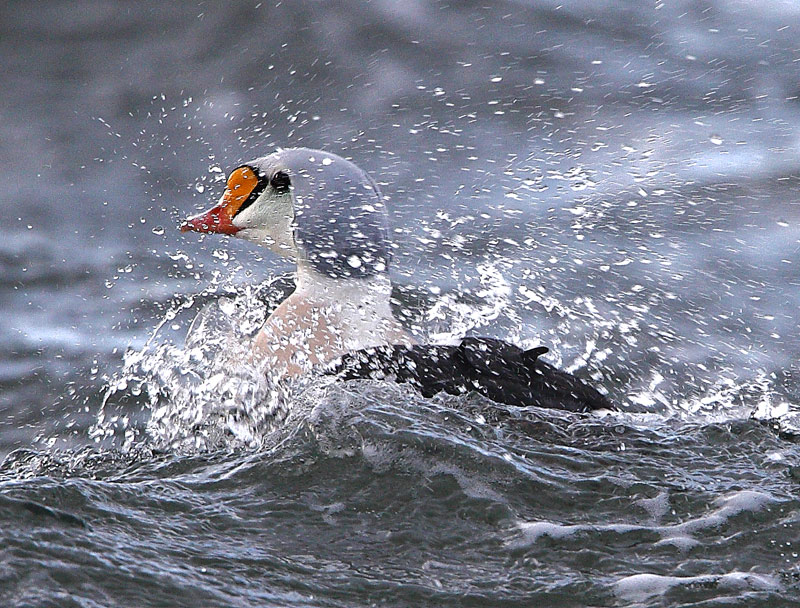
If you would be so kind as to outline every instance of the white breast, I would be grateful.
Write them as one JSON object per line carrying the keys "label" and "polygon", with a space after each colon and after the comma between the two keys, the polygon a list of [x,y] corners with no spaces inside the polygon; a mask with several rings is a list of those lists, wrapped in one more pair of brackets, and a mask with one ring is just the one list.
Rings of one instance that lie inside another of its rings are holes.
{"label": "white breast", "polygon": [[307,268],[298,269],[297,289],[273,312],[254,341],[253,360],[279,376],[286,374],[295,375],[304,373],[314,366],[326,363],[349,351],[389,344],[412,344],[413,340],[393,317],[390,305],[391,284],[387,277],[376,277],[369,279],[331,279]]}

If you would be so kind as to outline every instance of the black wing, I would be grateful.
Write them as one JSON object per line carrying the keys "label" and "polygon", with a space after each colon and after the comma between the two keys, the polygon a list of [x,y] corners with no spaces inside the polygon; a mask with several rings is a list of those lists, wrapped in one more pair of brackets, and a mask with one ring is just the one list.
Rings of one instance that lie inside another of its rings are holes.
{"label": "black wing", "polygon": [[387,379],[410,384],[428,398],[442,391],[454,395],[475,391],[498,403],[520,406],[533,406],[583,412],[599,409],[615,409],[606,397],[573,375],[559,370],[538,359],[549,349],[540,347],[525,351],[514,345],[499,340],[487,338],[465,338],[456,346],[437,345],[389,346],[364,349],[346,354],[325,373],[339,375],[343,379]]}

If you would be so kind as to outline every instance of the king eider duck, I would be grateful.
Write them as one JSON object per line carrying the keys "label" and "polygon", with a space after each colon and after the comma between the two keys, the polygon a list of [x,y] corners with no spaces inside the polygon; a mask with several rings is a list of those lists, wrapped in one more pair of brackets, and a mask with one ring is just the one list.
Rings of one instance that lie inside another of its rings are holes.
{"label": "king eider duck", "polygon": [[310,373],[336,374],[343,379],[374,378],[409,383],[427,397],[442,391],[456,395],[475,390],[494,401],[517,406],[539,406],[580,412],[613,408],[606,397],[577,378],[539,360],[548,349],[543,347],[526,350],[493,338],[465,338],[457,345],[418,344],[394,317],[390,306],[391,284],[388,273],[391,256],[387,231],[388,215],[384,200],[374,180],[356,165],[334,154],[306,148],[282,149],[239,166],[230,173],[224,193],[216,206],[181,223],[181,231],[225,234],[248,240],[296,261],[296,288],[270,315],[252,343],[252,360],[275,374],[293,376]]}

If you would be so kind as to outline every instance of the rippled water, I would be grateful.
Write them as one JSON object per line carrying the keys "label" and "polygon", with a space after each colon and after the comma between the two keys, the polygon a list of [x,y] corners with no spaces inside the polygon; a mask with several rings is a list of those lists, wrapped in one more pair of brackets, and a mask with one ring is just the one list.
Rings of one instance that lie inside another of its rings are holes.
{"label": "rippled water", "polygon": [[[0,592],[2,606],[433,606],[800,605],[800,378],[797,313],[800,302],[800,163],[798,7],[792,2],[502,2],[491,5],[437,2],[111,3],[81,2],[8,3],[0,7],[0,187],[0,279]],[[280,145],[308,145],[349,156],[378,180],[392,207],[396,312],[416,332],[440,340],[467,332],[552,348],[547,360],[596,384],[622,411],[597,417],[501,406],[475,396],[426,398],[387,383],[313,381],[277,387],[237,361],[269,309],[291,287],[286,264],[241,242],[178,234],[177,221],[219,196],[225,170]]]}

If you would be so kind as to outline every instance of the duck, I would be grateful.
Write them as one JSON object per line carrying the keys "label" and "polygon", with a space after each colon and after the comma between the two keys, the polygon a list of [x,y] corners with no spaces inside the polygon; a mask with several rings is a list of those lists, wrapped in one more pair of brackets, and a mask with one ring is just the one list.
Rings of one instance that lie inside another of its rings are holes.
{"label": "duck", "polygon": [[518,406],[534,406],[582,412],[614,408],[607,397],[584,381],[541,360],[548,348],[525,349],[495,338],[465,337],[456,344],[419,343],[394,316],[391,307],[391,246],[388,235],[389,216],[386,200],[372,177],[352,162],[334,153],[302,147],[281,149],[238,166],[229,173],[224,192],[215,207],[183,220],[179,230],[227,235],[254,243],[295,262],[295,289],[270,314],[252,342],[251,360],[275,377],[296,377],[311,374],[333,375],[342,380],[375,379],[409,384],[427,398],[441,392],[455,395],[477,392],[495,402]]}

